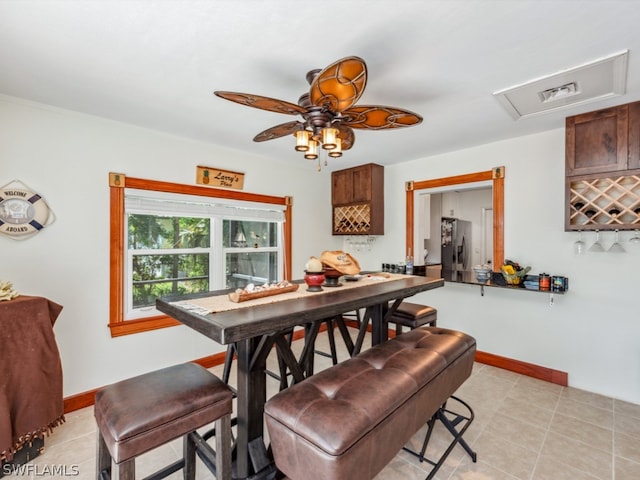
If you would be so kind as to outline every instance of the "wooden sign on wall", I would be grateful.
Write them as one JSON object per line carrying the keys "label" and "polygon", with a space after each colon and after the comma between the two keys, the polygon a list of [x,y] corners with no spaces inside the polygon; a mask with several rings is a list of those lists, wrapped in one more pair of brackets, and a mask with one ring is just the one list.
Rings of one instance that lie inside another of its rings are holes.
{"label": "wooden sign on wall", "polygon": [[207,186],[239,189],[243,189],[244,183],[244,173],[232,172],[210,167],[201,166],[197,166],[196,183]]}

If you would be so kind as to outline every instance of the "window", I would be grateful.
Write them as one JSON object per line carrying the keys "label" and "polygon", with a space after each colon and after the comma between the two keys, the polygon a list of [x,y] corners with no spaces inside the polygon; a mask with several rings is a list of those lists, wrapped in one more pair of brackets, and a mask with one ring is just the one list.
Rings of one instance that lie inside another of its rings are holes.
{"label": "window", "polygon": [[290,220],[291,208],[289,197],[274,197],[131,178],[111,173],[111,301],[110,324],[112,336],[116,336],[175,325],[176,321],[155,310],[155,299],[160,296],[183,295],[222,289],[243,287],[249,283],[263,283],[289,277],[291,224]]}

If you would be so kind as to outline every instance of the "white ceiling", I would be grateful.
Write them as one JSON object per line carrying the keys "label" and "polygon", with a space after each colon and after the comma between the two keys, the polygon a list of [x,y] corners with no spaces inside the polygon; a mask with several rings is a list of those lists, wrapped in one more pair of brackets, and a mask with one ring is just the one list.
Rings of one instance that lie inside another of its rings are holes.
{"label": "white ceiling", "polygon": [[[640,99],[640,0],[567,1],[412,0],[220,0],[190,1],[150,0],[56,1],[0,0],[0,94],[10,95],[297,163],[306,162],[293,148],[293,138],[286,137],[261,143],[251,141],[259,131],[298,118],[250,108],[214,97],[213,90],[226,90],[263,95],[295,103],[308,88],[305,76],[309,70],[324,67],[345,56],[356,55],[366,60],[369,75],[366,90],[358,103],[395,106],[417,112],[425,118],[419,126],[389,131],[356,131],[356,143],[341,159],[329,160],[331,169],[371,162],[385,165],[564,126],[565,116]],[[626,95],[514,120],[492,93],[617,53],[629,49]]]}

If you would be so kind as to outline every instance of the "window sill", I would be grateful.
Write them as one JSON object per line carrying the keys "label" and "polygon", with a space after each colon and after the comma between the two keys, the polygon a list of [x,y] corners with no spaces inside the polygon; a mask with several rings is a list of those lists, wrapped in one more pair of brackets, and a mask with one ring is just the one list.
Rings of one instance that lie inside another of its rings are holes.
{"label": "window sill", "polygon": [[155,330],[174,326],[182,324],[178,321],[165,315],[160,315],[141,319],[124,321],[116,323],[109,324],[112,337],[115,337]]}

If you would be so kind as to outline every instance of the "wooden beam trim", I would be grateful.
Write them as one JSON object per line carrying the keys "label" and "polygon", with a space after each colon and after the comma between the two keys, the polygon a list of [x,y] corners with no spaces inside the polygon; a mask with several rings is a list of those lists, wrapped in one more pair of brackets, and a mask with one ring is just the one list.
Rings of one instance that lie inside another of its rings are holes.
{"label": "wooden beam trim", "polygon": [[479,172],[430,180],[418,181],[413,181],[413,190],[419,190],[447,186],[454,184],[461,184],[492,180],[493,178],[493,170]]}
{"label": "wooden beam trim", "polygon": [[414,190],[412,189],[406,191],[406,245],[405,254],[411,254],[415,260],[416,256],[416,252],[414,246],[414,203],[415,199],[414,194]]}
{"label": "wooden beam trim", "polygon": [[191,185],[137,178],[133,177],[126,177],[126,188],[138,188],[146,190],[176,193],[200,196],[231,199],[257,202],[262,203],[283,205],[287,205],[287,197],[280,197],[260,194],[250,193],[242,191],[221,189],[210,187],[197,186]]}
{"label": "wooden beam trim", "polygon": [[493,179],[493,243],[494,241],[493,250],[493,271],[499,271],[504,262],[504,175],[500,178]]}

